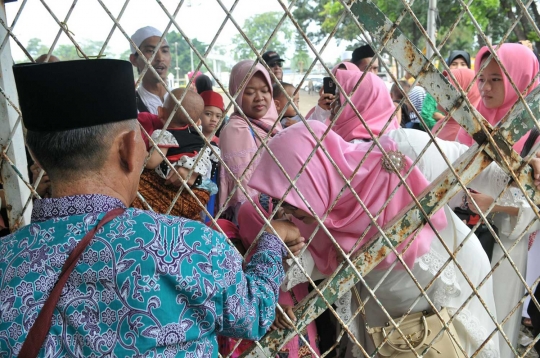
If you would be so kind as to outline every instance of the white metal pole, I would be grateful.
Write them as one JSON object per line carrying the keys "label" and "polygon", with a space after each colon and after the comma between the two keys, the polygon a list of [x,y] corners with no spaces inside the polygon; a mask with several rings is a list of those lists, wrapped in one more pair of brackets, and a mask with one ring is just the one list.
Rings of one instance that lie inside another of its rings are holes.
{"label": "white metal pole", "polygon": [[175,52],[176,64],[175,68],[176,72],[176,86],[179,86],[179,74],[178,57],[178,50],[177,48],[178,42],[175,42]]}
{"label": "white metal pole", "polygon": [[[427,32],[430,39],[432,40],[433,44],[436,44],[436,28],[437,6],[437,0],[429,0],[428,16],[427,25]],[[426,43],[426,55],[428,59],[433,55],[433,50],[431,46]]]}
{"label": "white metal pole", "polygon": [[192,73],[194,71],[193,56],[193,51],[190,47],[191,66],[191,69]]}
{"label": "white metal pole", "polygon": [[[0,174],[2,179],[6,202],[9,221],[9,227],[13,231],[20,227],[29,223],[31,214],[32,206],[31,201],[23,214],[23,210],[30,197],[30,191],[23,181],[18,176],[16,170],[21,174],[25,181],[28,181],[28,173],[25,146],[22,123],[16,125],[19,115],[9,102],[13,103],[13,105],[18,106],[18,98],[12,68],[13,62],[9,40],[0,54],[0,85],[9,100],[0,94],[0,150],[7,155],[11,162],[15,165],[16,169],[12,167],[9,162],[0,158],[2,164]],[[0,0],[0,19],[7,25],[5,6],[4,0]],[[0,25],[0,38],[4,38],[7,34],[6,29]],[[12,140],[7,151],[5,149],[8,145],[11,132],[13,135]]]}

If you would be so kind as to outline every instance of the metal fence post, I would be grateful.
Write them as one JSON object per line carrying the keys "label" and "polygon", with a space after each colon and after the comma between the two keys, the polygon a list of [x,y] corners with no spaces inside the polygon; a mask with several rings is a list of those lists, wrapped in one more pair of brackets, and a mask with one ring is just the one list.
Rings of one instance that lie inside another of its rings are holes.
{"label": "metal fence post", "polygon": [[[4,188],[9,220],[9,226],[12,231],[30,222],[31,204],[23,211],[26,203],[30,195],[30,191],[23,180],[28,181],[27,163],[22,125],[19,121],[19,115],[12,105],[18,106],[18,98],[12,68],[13,62],[9,40],[0,54],[0,87],[3,93],[0,97],[0,147],[2,151],[1,168],[0,173]],[[0,0],[0,19],[6,24],[5,0]],[[4,38],[7,34],[6,29],[0,25],[0,38]],[[9,162],[7,158],[16,166],[23,179],[20,178],[15,168]]]}

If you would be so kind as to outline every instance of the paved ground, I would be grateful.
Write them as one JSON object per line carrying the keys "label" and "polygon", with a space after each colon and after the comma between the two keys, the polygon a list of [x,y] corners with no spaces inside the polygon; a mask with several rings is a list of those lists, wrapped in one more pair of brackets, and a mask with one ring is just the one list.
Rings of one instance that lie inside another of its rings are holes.
{"label": "paved ground", "polygon": [[302,114],[306,115],[310,109],[316,105],[319,98],[319,94],[314,94],[308,95],[307,91],[301,90],[300,95],[300,103],[299,108]]}

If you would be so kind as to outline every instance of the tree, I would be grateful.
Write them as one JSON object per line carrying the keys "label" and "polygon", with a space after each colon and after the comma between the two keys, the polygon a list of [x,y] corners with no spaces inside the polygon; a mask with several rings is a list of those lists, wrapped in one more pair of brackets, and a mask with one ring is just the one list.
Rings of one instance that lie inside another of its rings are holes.
{"label": "tree", "polygon": [[[76,48],[72,43],[57,45],[53,50],[53,54],[63,61],[70,60],[75,60],[84,58],[83,54],[79,53]],[[83,40],[78,43],[84,53],[85,54],[90,57],[98,55],[103,46],[103,42],[91,40]],[[27,50],[34,58],[40,55],[48,53],[49,47],[43,44],[40,38],[31,38],[26,47]],[[106,50],[103,54],[108,58],[114,58],[115,56],[110,52]]]}
{"label": "tree", "polygon": [[[301,0],[297,1],[298,8],[293,11],[299,23],[305,23],[314,25],[320,29],[319,34],[313,37],[316,41],[320,41],[333,31],[344,10],[342,3],[337,0]],[[469,8],[485,34],[495,40],[498,36],[502,35],[501,29],[508,29],[511,22],[499,7],[499,0],[485,0],[481,1],[473,1]],[[444,54],[457,47],[476,51],[475,35],[477,31],[466,13],[462,18],[440,53]],[[438,18],[438,38],[442,39],[452,27],[459,15],[464,9],[458,0],[438,1],[439,14],[444,14]],[[368,39],[360,38],[360,31],[350,16],[346,15],[344,21],[338,26],[335,36],[337,41],[344,41],[364,42]],[[399,25],[400,30],[419,48],[425,48],[426,41],[411,15],[407,14]],[[372,0],[390,20],[395,21],[404,9],[403,0]],[[411,8],[421,24],[426,24],[428,7],[427,0],[419,0],[414,2]],[[502,4],[506,0],[500,0]]]}
{"label": "tree", "polygon": [[[283,14],[276,12],[267,12],[250,17],[244,22],[243,30],[255,49],[261,51],[268,40],[274,31]],[[285,43],[292,40],[292,33],[291,24],[286,20],[281,26],[276,36],[273,37],[266,49],[275,51],[281,55],[285,53],[287,49]],[[232,41],[236,48],[234,55],[235,60],[251,59],[255,59],[255,55],[249,46],[241,35],[239,34],[234,36]]]}
{"label": "tree", "polygon": [[[320,1],[308,0],[297,0],[293,12],[294,17],[302,29],[318,29],[306,32],[309,39],[315,43],[320,43],[327,34],[319,29],[320,25],[324,22],[324,16],[322,15],[324,4],[329,1],[322,0]],[[309,27],[312,24],[318,25],[313,27]],[[336,38],[341,38],[341,36],[337,34]]]}
{"label": "tree", "polygon": [[[310,57],[307,44],[302,36],[300,32],[297,32],[295,36],[295,52],[293,57],[291,60],[291,68],[300,72],[298,73],[303,73],[305,69],[309,68],[312,62],[311,55]],[[305,34],[305,28],[301,30],[303,30]]]}
{"label": "tree", "polygon": [[295,53],[291,61],[291,68],[297,70],[301,73],[305,72],[305,69],[309,68],[312,62],[312,58],[308,54],[305,43],[302,38],[303,47],[301,47],[297,44],[295,48]]}
{"label": "tree", "polygon": [[48,47],[41,43],[41,39],[37,38],[31,38],[28,42],[26,49],[30,55],[34,58],[35,58],[43,54],[44,54],[48,53],[49,49]]}
{"label": "tree", "polygon": [[130,61],[129,60],[129,58],[131,54],[131,49],[129,49],[125,51],[120,54],[119,58],[122,60]]}
{"label": "tree", "polygon": [[[191,48],[180,33],[173,31],[166,34],[166,39],[170,47],[172,57],[169,72],[176,76],[176,58],[178,57],[179,76],[183,76],[191,71]],[[206,51],[207,45],[196,39],[191,39],[191,41],[194,46],[201,55]],[[193,65],[195,69],[200,62],[198,57],[193,51]],[[176,51],[175,43],[177,43],[177,49]]]}
{"label": "tree", "polygon": [[[71,60],[84,59],[85,55],[90,58],[95,58],[100,52],[103,46],[103,42],[99,41],[89,40],[84,39],[78,42],[78,43],[83,53],[79,52],[73,43],[59,45],[53,50],[53,54],[63,61]],[[109,51],[105,50],[102,55],[106,58],[115,58],[116,56]]]}

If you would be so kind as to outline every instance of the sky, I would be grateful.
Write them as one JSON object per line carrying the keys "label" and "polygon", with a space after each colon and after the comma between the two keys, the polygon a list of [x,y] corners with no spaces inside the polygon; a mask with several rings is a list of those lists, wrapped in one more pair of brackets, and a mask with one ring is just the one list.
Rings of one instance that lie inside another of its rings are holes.
{"label": "sky", "polygon": [[[50,8],[60,22],[64,20],[74,0],[28,0],[13,29],[14,34],[22,44],[26,45],[31,38],[40,38],[43,44],[50,47],[59,31],[59,25],[47,10],[43,2]],[[190,39],[196,38],[208,45],[218,32],[227,15],[216,0],[185,0],[175,19],[180,27]],[[67,23],[69,29],[77,41],[86,40],[104,41],[109,35],[114,24],[110,17],[97,0],[75,0],[76,4]],[[164,31],[170,21],[156,0],[130,0],[119,23],[127,34],[131,36],[138,28],[149,25]],[[273,11],[284,12],[278,0],[239,0],[232,14],[238,25],[242,26],[246,19],[256,14]],[[107,50],[118,56],[129,48],[129,44],[123,33],[116,28],[108,44]],[[221,31],[216,44],[233,51],[231,40],[238,31],[230,20]],[[333,39],[322,56],[326,61],[333,62],[342,54],[345,44],[337,46]],[[124,0],[101,0],[115,18],[120,12],[125,2]],[[23,0],[6,4],[7,21],[11,25],[23,2]],[[11,44],[13,58],[17,61],[26,59],[24,53],[12,39]],[[162,5],[173,15],[180,0],[161,0]],[[66,34],[62,33],[57,44],[67,44],[71,43]],[[229,10],[234,2],[233,0],[221,0],[225,7]],[[285,55],[290,58],[293,54],[293,48]],[[230,53],[228,62],[232,62],[233,53]],[[169,31],[177,31],[173,24]],[[282,0],[287,4],[288,0]],[[319,49],[322,45],[316,45]]]}

